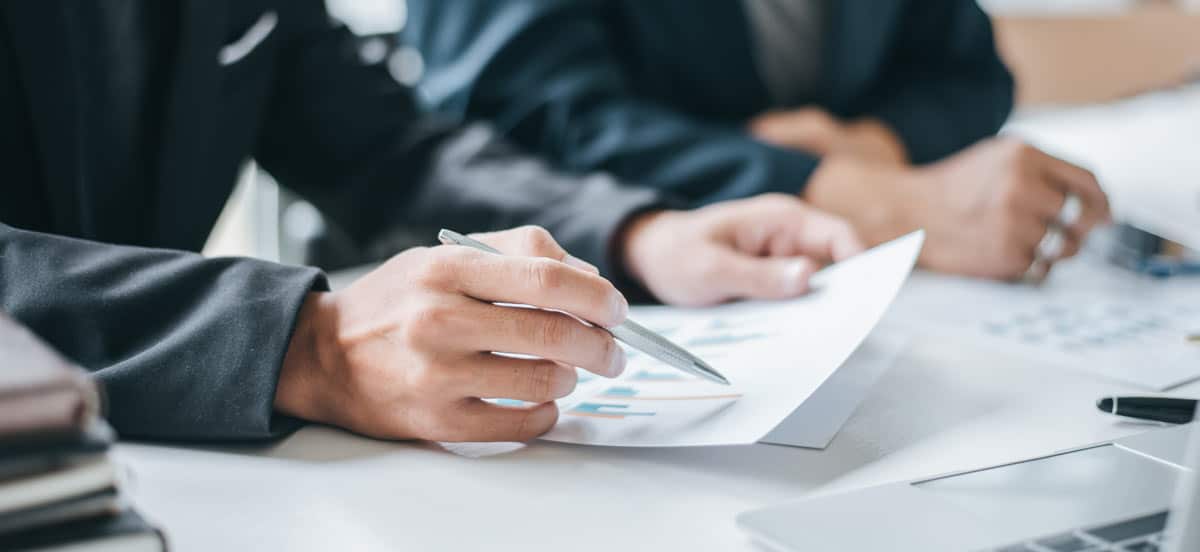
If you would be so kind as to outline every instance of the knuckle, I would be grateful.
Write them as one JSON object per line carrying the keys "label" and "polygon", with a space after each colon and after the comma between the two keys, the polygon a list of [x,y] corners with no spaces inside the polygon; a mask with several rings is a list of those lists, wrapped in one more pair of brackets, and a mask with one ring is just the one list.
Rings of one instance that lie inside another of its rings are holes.
{"label": "knuckle", "polygon": [[538,289],[547,290],[553,290],[565,285],[567,276],[567,266],[561,263],[548,259],[532,259],[528,264],[529,278],[535,285]]}
{"label": "knuckle", "polygon": [[549,361],[537,361],[525,372],[525,390],[533,401],[542,402],[554,399],[555,381],[557,369],[557,365]]}
{"label": "knuckle", "polygon": [[403,266],[412,263],[421,263],[422,259],[428,256],[432,250],[432,248],[420,246],[410,248],[394,255],[383,264],[390,268],[396,266]]}
{"label": "knuckle", "polygon": [[431,301],[426,305],[419,309],[416,315],[417,321],[422,325],[434,330],[434,333],[441,334],[446,330],[451,328],[457,318],[458,312],[455,308],[443,302]]}
{"label": "knuckle", "polygon": [[455,326],[454,322],[458,314],[455,309],[445,304],[432,301],[415,309],[403,325],[401,331],[401,336],[407,345],[419,347],[438,340]]}
{"label": "knuckle", "polygon": [[410,372],[410,382],[414,388],[425,391],[438,390],[443,388],[447,380],[446,373],[439,365],[433,363],[423,362],[414,366]]}
{"label": "knuckle", "polygon": [[433,248],[434,254],[430,255],[417,269],[415,276],[418,285],[429,288],[442,289],[452,286],[456,280],[461,262],[462,253],[454,250],[459,248]]}
{"label": "knuckle", "polygon": [[541,227],[535,226],[522,227],[522,238],[527,251],[532,254],[542,256],[557,256],[561,249],[549,231]]}
{"label": "knuckle", "polygon": [[574,323],[564,316],[560,315],[546,317],[539,327],[538,338],[541,344],[547,348],[555,348],[560,344],[565,343],[569,338],[572,332]]}
{"label": "knuckle", "polygon": [[537,430],[531,422],[533,415],[533,409],[522,413],[515,431],[515,438],[517,442],[522,442],[531,440],[537,436]]}

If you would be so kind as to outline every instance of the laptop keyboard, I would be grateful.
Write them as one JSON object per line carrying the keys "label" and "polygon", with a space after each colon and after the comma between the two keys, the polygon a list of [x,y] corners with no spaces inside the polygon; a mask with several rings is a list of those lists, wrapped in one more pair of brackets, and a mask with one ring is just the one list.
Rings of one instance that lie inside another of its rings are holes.
{"label": "laptop keyboard", "polygon": [[1167,518],[1167,511],[1100,526],[1075,530],[994,549],[994,552],[1121,552],[1158,552],[1161,546],[1162,534]]}

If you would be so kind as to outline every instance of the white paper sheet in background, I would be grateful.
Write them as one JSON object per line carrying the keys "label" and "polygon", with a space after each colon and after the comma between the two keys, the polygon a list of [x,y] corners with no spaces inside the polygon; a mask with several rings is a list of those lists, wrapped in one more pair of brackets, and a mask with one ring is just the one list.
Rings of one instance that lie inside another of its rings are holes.
{"label": "white paper sheet in background", "polygon": [[1200,251],[1200,123],[1200,82],[1190,85],[1109,103],[1048,111],[1020,113],[1004,126],[1004,133],[1017,136],[1051,153],[1092,170],[1109,197],[1116,218]]}
{"label": "white paper sheet in background", "polygon": [[795,411],[842,365],[877,324],[910,273],[925,236],[919,231],[827,268],[813,277],[814,291],[805,297],[785,302],[747,302],[702,309],[659,307],[634,308],[630,316],[694,352],[734,382],[732,386],[720,386],[692,377],[630,350],[627,371],[618,379],[582,378],[574,394],[559,401],[561,414],[558,424],[542,439],[579,444],[615,446],[690,446],[747,444],[759,441]]}
{"label": "white paper sheet in background", "polygon": [[1087,251],[1079,257],[1059,263],[1043,286],[1032,286],[970,279],[922,272],[915,273],[898,299],[893,318],[942,339],[968,340],[1048,364],[1159,392],[1200,377],[1200,346],[1187,342],[1186,335],[1200,327],[1200,279],[1182,277],[1163,280],[1140,276],[1105,262],[1097,251]]}
{"label": "white paper sheet in background", "polygon": [[[943,337],[973,339],[1042,362],[1160,392],[1200,377],[1200,347],[1184,342],[1184,334],[1200,330],[1200,278],[1182,276],[1162,281],[1138,276],[1106,263],[1102,246],[1086,255],[1057,264],[1048,281],[1040,287],[1010,285],[917,272],[899,298],[895,312]],[[1200,251],[1200,124],[1200,82],[1105,104],[1020,113],[1005,125],[1004,133],[1019,137],[1055,155],[1092,170],[1109,196],[1115,218]]]}

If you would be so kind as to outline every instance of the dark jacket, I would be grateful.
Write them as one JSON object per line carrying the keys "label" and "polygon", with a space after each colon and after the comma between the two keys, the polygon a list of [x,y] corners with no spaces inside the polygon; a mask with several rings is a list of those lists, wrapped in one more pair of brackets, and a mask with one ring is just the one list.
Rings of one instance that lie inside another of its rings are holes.
{"label": "dark jacket", "polygon": [[[798,192],[817,163],[814,156],[761,144],[742,130],[748,119],[772,107],[754,59],[754,45],[741,0],[410,0],[405,38],[423,54],[426,73],[419,87],[432,108],[460,119],[488,118],[517,142],[575,171],[606,170],[629,182],[677,191],[701,203],[771,191]],[[828,0],[823,69],[818,105],[841,117],[871,116],[881,119],[899,135],[916,164],[935,161],[996,132],[1011,110],[1013,84],[994,47],[989,20],[972,0]]]}
{"label": "dark jacket", "polygon": [[[145,160],[156,168],[144,190],[106,178],[104,148],[108,133],[88,116],[109,107],[92,101],[92,86],[79,65],[82,46],[68,30],[63,7],[72,0],[36,0],[0,4],[0,306],[77,362],[96,372],[108,392],[110,422],[126,437],[254,439],[277,434],[291,423],[271,418],[275,384],[299,306],[307,293],[327,286],[318,270],[245,259],[206,259],[194,253],[202,247],[246,160],[252,156],[283,184],[311,200],[356,238],[364,241],[398,221],[415,227],[483,230],[529,223],[546,225],[573,252],[605,267],[611,236],[625,217],[658,201],[652,192],[619,188],[608,177],[562,177],[496,141],[486,127],[456,128],[418,116],[410,92],[396,84],[383,68],[359,64],[351,34],[331,23],[320,0],[180,0],[177,44],[166,85],[148,93],[165,105],[155,159]],[[277,15],[276,28],[244,58],[222,66],[217,54],[270,11]]]}

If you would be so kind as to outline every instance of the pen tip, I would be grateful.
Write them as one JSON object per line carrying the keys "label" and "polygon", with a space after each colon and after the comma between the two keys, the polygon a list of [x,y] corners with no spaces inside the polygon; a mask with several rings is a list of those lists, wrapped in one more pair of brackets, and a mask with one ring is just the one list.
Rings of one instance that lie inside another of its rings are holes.
{"label": "pen tip", "polygon": [[695,359],[692,363],[694,367],[709,377],[706,378],[715,383],[727,386],[732,385],[727,378],[726,378],[716,370],[701,360]]}
{"label": "pen tip", "polygon": [[1097,408],[1102,411],[1111,413],[1113,408],[1113,399],[1110,397],[1106,397],[1098,400],[1096,404]]}

